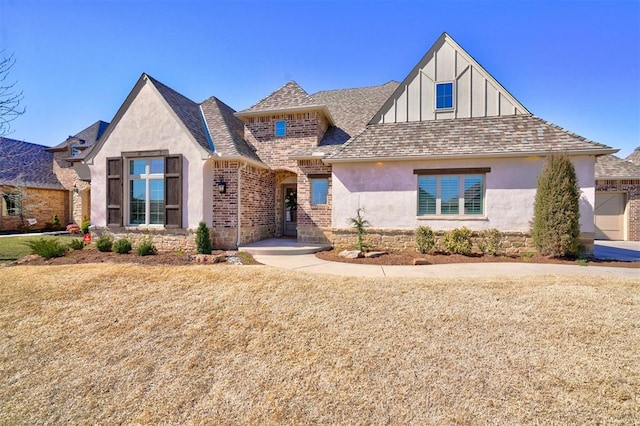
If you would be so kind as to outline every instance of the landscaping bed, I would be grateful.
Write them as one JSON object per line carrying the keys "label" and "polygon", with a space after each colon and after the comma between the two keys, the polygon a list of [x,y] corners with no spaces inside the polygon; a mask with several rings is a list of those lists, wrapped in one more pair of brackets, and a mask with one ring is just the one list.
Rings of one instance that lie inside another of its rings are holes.
{"label": "landscaping bed", "polygon": [[326,251],[317,253],[316,257],[323,260],[338,262],[361,264],[384,265],[414,265],[417,259],[430,264],[476,263],[515,262],[541,263],[552,264],[566,264],[570,265],[581,264],[596,266],[629,267],[634,268],[640,268],[640,262],[630,262],[610,260],[563,258],[553,258],[531,253],[525,256],[521,255],[503,255],[495,256],[478,254],[474,254],[466,256],[457,254],[447,254],[438,252],[424,255],[416,251],[411,251],[389,252],[377,257],[367,257],[351,259],[340,256],[338,251]]}

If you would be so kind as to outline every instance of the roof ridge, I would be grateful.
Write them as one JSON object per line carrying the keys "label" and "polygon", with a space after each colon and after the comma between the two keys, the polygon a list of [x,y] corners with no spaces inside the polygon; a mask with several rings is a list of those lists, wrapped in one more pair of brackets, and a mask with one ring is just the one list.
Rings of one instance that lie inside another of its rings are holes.
{"label": "roof ridge", "polygon": [[347,91],[352,90],[369,89],[382,87],[388,85],[392,83],[396,83],[399,84],[401,83],[395,80],[390,80],[385,83],[380,84],[376,85],[372,85],[357,87],[352,87],[340,89],[332,89],[322,90],[314,93],[310,96],[313,96],[324,93],[331,92]]}

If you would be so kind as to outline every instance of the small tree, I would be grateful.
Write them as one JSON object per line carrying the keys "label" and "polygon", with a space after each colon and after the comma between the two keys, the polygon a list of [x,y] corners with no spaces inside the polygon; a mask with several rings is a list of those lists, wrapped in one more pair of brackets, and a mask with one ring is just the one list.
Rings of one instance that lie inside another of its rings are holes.
{"label": "small tree", "polygon": [[551,154],[546,159],[538,179],[532,227],[532,234],[534,245],[542,255],[557,257],[577,254],[579,246],[579,208],[580,190],[577,183],[575,168],[566,154]]}
{"label": "small tree", "polygon": [[1,58],[0,61],[0,136],[8,135],[11,131],[10,123],[25,112],[25,109],[20,107],[20,104],[23,99],[23,92],[15,89],[16,82],[11,82],[7,80],[9,72],[16,62],[13,54],[9,55],[8,57],[4,55],[4,51],[0,51]]}
{"label": "small tree", "polygon": [[211,254],[212,251],[211,244],[209,229],[205,223],[205,222],[201,221],[197,229],[195,240],[197,251],[200,254]]}
{"label": "small tree", "polygon": [[357,212],[355,217],[349,218],[349,222],[356,231],[357,235],[357,247],[360,252],[364,253],[368,246],[364,241],[364,236],[366,231],[365,228],[371,225],[369,223],[362,215],[361,212],[365,212],[363,208],[358,208]]}

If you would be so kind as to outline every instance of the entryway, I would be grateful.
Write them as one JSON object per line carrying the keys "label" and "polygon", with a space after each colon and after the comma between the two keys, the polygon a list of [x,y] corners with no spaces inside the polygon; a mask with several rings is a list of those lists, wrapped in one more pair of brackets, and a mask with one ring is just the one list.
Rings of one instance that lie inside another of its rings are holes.
{"label": "entryway", "polygon": [[283,235],[286,237],[297,237],[297,184],[283,184],[283,205],[282,207],[284,212],[283,219]]}

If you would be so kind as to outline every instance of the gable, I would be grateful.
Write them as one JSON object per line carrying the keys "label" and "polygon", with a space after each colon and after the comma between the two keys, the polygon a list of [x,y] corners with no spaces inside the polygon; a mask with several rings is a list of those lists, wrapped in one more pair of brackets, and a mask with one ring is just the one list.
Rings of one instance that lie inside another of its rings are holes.
{"label": "gable", "polygon": [[[445,32],[414,68],[373,118],[370,123],[392,123],[412,121],[422,121],[459,118],[482,117],[531,114],[476,61]],[[452,83],[451,107],[436,108],[436,84]]]}

